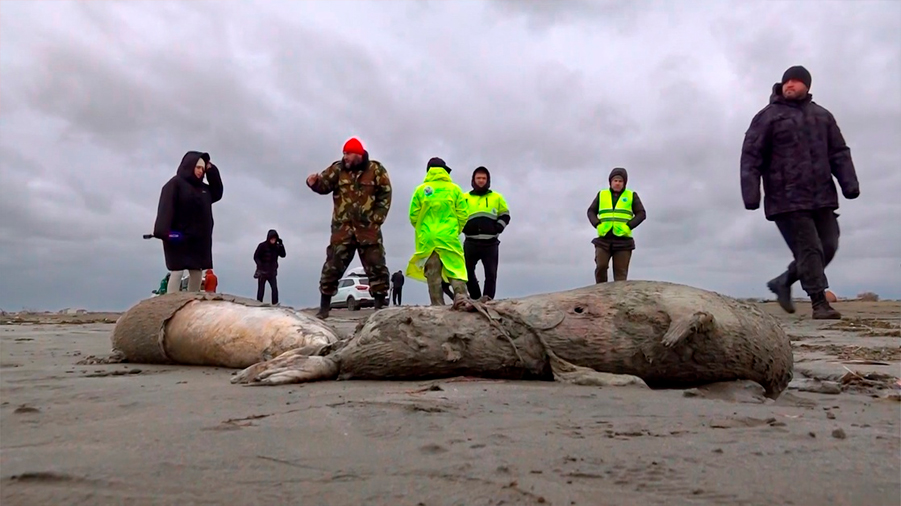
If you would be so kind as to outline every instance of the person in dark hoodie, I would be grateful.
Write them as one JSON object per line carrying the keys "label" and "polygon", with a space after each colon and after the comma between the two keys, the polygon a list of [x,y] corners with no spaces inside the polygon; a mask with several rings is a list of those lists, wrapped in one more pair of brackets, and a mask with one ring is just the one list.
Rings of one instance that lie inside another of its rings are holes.
{"label": "person in dark hoodie", "polygon": [[337,292],[339,281],[357,251],[370,283],[370,293],[374,299],[374,305],[377,310],[386,306],[389,287],[389,273],[381,228],[387,218],[392,198],[392,186],[386,168],[376,160],[371,160],[359,139],[351,138],[344,145],[342,158],[334,162],[322,172],[310,174],[305,181],[311,190],[321,195],[332,194],[333,206],[330,241],[326,251],[326,259],[323,265],[320,280],[320,308],[316,316],[323,319],[328,317],[332,298]]}
{"label": "person in dark hoodie", "polygon": [[599,235],[591,241],[595,246],[595,282],[599,283],[608,282],[608,266],[612,257],[614,282],[627,280],[632,253],[636,246],[631,232],[646,219],[646,211],[637,193],[627,189],[628,176],[626,168],[613,168],[608,177],[609,187],[598,192],[587,211],[588,219]]}
{"label": "person in dark hoodie", "polygon": [[[462,231],[465,237],[464,248],[468,280],[467,287],[471,299],[479,299],[484,295],[487,300],[495,297],[500,242],[498,237],[506,228],[510,221],[510,213],[506,202],[502,194],[490,188],[491,183],[489,170],[482,165],[473,170],[471,181],[472,190],[466,194],[468,209],[468,220]],[[485,277],[484,292],[481,292],[474,268],[481,260]]]}
{"label": "person in dark hoodie", "polygon": [[188,291],[200,291],[203,270],[213,268],[212,253],[212,239],[213,225],[212,204],[218,202],[223,197],[223,186],[218,168],[210,160],[209,153],[189,151],[183,157],[176,173],[161,189],[153,236],[162,240],[166,266],[171,273],[167,289],[168,293],[178,293],[183,270],[188,270]]}
{"label": "person in dark hoodie", "polygon": [[391,279],[392,289],[391,287],[392,295],[392,303],[396,306],[402,305],[402,294],[405,278],[402,271],[398,270],[392,275]]}
{"label": "person in dark hoodie", "polygon": [[768,282],[768,288],[776,294],[780,306],[788,313],[795,313],[790,288],[797,280],[811,299],[813,319],[841,319],[841,314],[829,305],[825,293],[828,287],[825,269],[837,252],[839,239],[838,200],[834,177],[846,199],[857,199],[860,193],[859,183],[848,147],[833,115],[826,109],[814,102],[810,93],[811,75],[803,66],[792,66],[785,71],[780,82],[774,84],[768,104],[754,116],[745,134],[741,152],[740,175],[742,197],[746,210],[756,210],[760,207],[762,179],[764,194],[764,210],[766,219],[775,222],[794,258],[783,273]]}
{"label": "person in dark hoodie", "polygon": [[265,285],[268,281],[271,291],[271,305],[277,305],[279,300],[277,279],[278,263],[278,258],[286,258],[286,253],[284,245],[276,230],[270,229],[267,234],[267,239],[258,245],[253,256],[256,266],[256,271],[255,276],[258,281],[257,300],[261,302],[263,301],[265,290]]}

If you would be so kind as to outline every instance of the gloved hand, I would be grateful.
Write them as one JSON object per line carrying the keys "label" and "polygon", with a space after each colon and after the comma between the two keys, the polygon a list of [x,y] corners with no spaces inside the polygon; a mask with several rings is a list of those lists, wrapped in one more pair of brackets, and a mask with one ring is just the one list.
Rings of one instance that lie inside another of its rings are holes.
{"label": "gloved hand", "polygon": [[760,207],[760,203],[761,202],[757,201],[752,203],[746,202],[744,204],[746,210],[755,210],[759,208]]}
{"label": "gloved hand", "polygon": [[859,197],[860,193],[859,187],[855,187],[846,191],[845,189],[842,190],[843,196],[847,199],[851,200],[855,199]]}
{"label": "gloved hand", "polygon": [[184,238],[183,234],[179,232],[175,231],[170,231],[168,234],[166,239],[171,242],[176,243],[181,242]]}
{"label": "gloved hand", "polygon": [[280,238],[278,238],[276,242],[277,245],[282,245],[283,243],[282,239]]}
{"label": "gloved hand", "polygon": [[495,229],[495,233],[500,234],[505,230],[505,226],[499,221],[495,221],[494,224]]}

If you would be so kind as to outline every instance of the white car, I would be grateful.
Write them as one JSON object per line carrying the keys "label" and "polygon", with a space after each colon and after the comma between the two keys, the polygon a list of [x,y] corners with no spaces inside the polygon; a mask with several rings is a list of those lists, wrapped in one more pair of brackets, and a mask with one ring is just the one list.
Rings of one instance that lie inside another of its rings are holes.
{"label": "white car", "polygon": [[337,293],[331,298],[331,308],[340,308],[345,307],[349,310],[353,311],[357,310],[361,307],[369,307],[374,306],[374,300],[369,291],[369,281],[367,277],[363,277],[356,275],[350,275],[339,280]]}

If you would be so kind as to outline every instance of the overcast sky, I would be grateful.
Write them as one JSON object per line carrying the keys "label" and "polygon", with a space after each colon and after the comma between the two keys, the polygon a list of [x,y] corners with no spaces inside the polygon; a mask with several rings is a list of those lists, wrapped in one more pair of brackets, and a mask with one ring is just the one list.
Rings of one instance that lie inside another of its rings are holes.
{"label": "overcast sky", "polygon": [[[468,191],[472,169],[481,164],[492,170],[492,187],[505,195],[513,217],[500,246],[498,298],[581,287],[593,282],[593,230],[585,211],[615,165],[628,168],[630,188],[640,195],[649,217],[637,230],[630,278],[681,282],[738,296],[769,296],[765,283],[792,259],[774,224],[743,208],[739,186],[740,149],[747,126],[787,67],[801,63],[811,71],[813,99],[833,113],[851,149],[862,187],[858,201],[840,200],[841,248],[826,274],[839,297],[870,289],[885,298],[901,298],[901,1],[555,1],[261,2],[199,1],[38,2],[5,0],[0,11],[0,308],[7,310],[80,308],[122,310],[149,295],[166,273],[160,241],[141,240],[153,227],[160,189],[187,150],[206,150],[222,171],[224,200],[214,205],[214,260],[220,291],[254,297],[253,250],[271,227],[280,231],[289,256],[281,261],[279,282],[283,304],[307,307],[318,302],[318,279],[328,239],[332,198],[311,193],[303,179],[339,158],[344,140],[355,135],[389,171],[395,194],[384,232],[390,271],[404,269],[413,249],[413,230],[407,218],[411,192],[423,179],[428,158],[440,155],[453,169],[453,180]],[[426,285],[408,280],[405,298],[410,303],[427,303]]]}

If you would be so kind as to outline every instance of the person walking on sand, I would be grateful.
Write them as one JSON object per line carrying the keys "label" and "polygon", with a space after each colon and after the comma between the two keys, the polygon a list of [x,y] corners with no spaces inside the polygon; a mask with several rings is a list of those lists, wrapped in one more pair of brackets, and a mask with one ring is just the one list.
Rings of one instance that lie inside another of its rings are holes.
{"label": "person walking on sand", "polygon": [[285,248],[282,240],[275,229],[269,229],[266,240],[259,243],[254,253],[253,258],[256,265],[255,277],[258,281],[257,294],[257,300],[262,303],[264,296],[266,283],[268,282],[271,290],[271,303],[273,306],[278,305],[279,297],[277,280],[278,262],[278,258],[286,258],[286,253]]}
{"label": "person walking on sand", "polygon": [[468,220],[462,232],[465,236],[464,249],[468,279],[467,288],[472,299],[480,299],[482,296],[475,270],[477,264],[481,261],[485,276],[484,291],[485,299],[490,300],[495,298],[500,242],[498,237],[506,228],[510,221],[510,213],[503,195],[491,189],[490,171],[481,165],[473,171],[471,182],[472,190],[465,194],[468,206]]}
{"label": "person walking on sand", "polygon": [[393,274],[391,278],[392,290],[392,303],[396,306],[402,305],[402,294],[405,278],[402,271],[398,270]]}
{"label": "person walking on sand", "polygon": [[153,236],[162,240],[166,267],[171,273],[167,289],[167,293],[178,293],[183,271],[188,270],[187,291],[200,291],[203,270],[212,268],[212,240],[213,224],[212,205],[222,199],[223,187],[219,169],[211,162],[209,153],[189,151],[183,157],[176,174],[163,186],[160,194]]}
{"label": "person walking on sand", "polygon": [[632,233],[634,229],[646,219],[646,211],[637,193],[626,188],[628,180],[628,174],[625,168],[616,167],[608,175],[609,188],[599,191],[587,210],[587,218],[597,232],[597,236],[592,241],[595,247],[595,283],[603,283],[608,281],[608,268],[611,258],[613,262],[613,281],[627,281],[629,267],[635,243]]}
{"label": "person walking on sand", "polygon": [[465,259],[461,242],[459,237],[467,220],[467,203],[462,189],[453,182],[450,176],[451,168],[440,158],[434,157],[429,160],[425,180],[414,190],[409,211],[409,220],[414,228],[416,251],[409,261],[406,271],[408,277],[427,282],[431,305],[444,305],[442,281],[448,282],[453,289],[455,303],[466,298],[466,285],[467,277]]}
{"label": "person walking on sand", "polygon": [[328,317],[332,298],[337,292],[338,283],[357,251],[370,283],[370,293],[373,297],[376,311],[386,305],[389,286],[389,277],[381,228],[387,218],[392,198],[392,188],[386,168],[379,162],[371,159],[359,139],[351,138],[344,145],[342,159],[334,162],[321,173],[313,173],[307,177],[306,183],[311,190],[322,195],[332,193],[333,203],[330,239],[320,277],[320,308],[316,316],[323,319]]}
{"label": "person walking on sand", "polygon": [[773,84],[769,103],[752,118],[742,144],[740,164],[740,179],[742,196],[746,210],[756,210],[760,207],[762,179],[764,194],[764,210],[766,219],[775,223],[793,256],[793,260],[782,274],[767,283],[768,288],[775,293],[779,304],[788,313],[795,313],[790,287],[798,280],[810,299],[813,319],[841,319],[841,314],[830,305],[825,294],[829,284],[824,270],[837,253],[839,239],[838,200],[834,177],[846,199],[857,199],[860,193],[859,183],[848,147],[833,115],[826,109],[813,101],[809,91],[812,79],[809,71],[802,66],[792,66],[785,71],[780,82]]}

